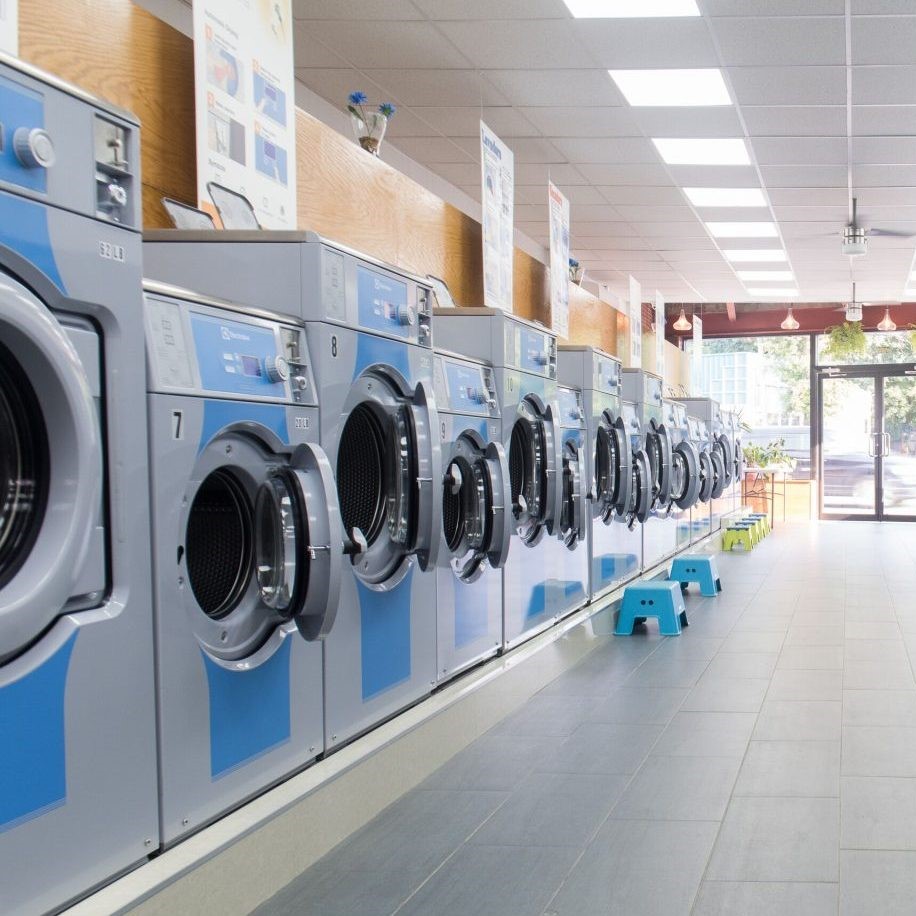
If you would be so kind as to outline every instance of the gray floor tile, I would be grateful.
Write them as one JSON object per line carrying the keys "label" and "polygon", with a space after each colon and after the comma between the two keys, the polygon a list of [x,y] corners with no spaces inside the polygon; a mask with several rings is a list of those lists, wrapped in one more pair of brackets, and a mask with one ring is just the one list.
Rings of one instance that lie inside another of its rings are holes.
{"label": "gray floor tile", "polygon": [[779,656],[775,653],[721,653],[711,660],[706,672],[709,676],[749,678],[770,678],[775,668]]}
{"label": "gray floor tile", "polygon": [[889,603],[883,604],[874,604],[864,601],[860,603],[846,603],[846,622],[894,622],[896,618],[894,605]]}
{"label": "gray floor tile", "polygon": [[582,773],[633,774],[663,731],[661,726],[625,724],[584,723],[560,746],[532,763],[539,772],[572,773]]}
{"label": "gray floor tile", "polygon": [[896,621],[861,621],[848,619],[846,625],[846,639],[897,640],[901,640],[901,631]]}
{"label": "gray floor tile", "polygon": [[468,789],[480,791],[506,791],[517,785],[534,767],[537,762],[561,746],[565,739],[558,737],[537,738],[521,736],[486,734],[462,751],[429,777],[421,786],[426,789]]}
{"label": "gray floor tile", "polygon": [[774,633],[785,634],[792,622],[792,614],[772,614],[764,612],[754,612],[746,611],[736,622],[732,633],[747,632]]}
{"label": "gray floor tile", "polygon": [[772,700],[768,698],[764,703],[759,714],[753,736],[755,740],[816,740],[839,741],[841,737],[841,725],[842,703],[833,701],[788,701]]}
{"label": "gray floor tile", "polygon": [[722,820],[741,762],[738,758],[718,757],[669,757],[652,755],[642,765],[612,811],[612,818],[643,820]]}
{"label": "gray floor tile", "polygon": [[911,690],[843,690],[843,724],[855,726],[916,726],[916,689]]}
{"label": "gray floor tile", "polygon": [[512,846],[508,847],[467,845],[463,847],[429,879],[399,911],[399,916],[418,914],[425,916],[491,916],[498,913],[502,916],[539,916],[580,853],[574,848]]}
{"label": "gray floor tile", "polygon": [[838,860],[839,800],[831,798],[779,798],[735,797],[729,806],[706,875],[709,880],[832,882],[837,880]]}
{"label": "gray floor tile", "polygon": [[835,916],[838,904],[838,884],[822,883],[727,882],[703,881],[691,916],[772,916],[777,913],[783,916]]}
{"label": "gray floor tile", "polygon": [[703,676],[682,705],[684,710],[734,712],[756,712],[760,709],[770,681],[763,679],[711,677]]}
{"label": "gray floor tile", "polygon": [[675,822],[608,820],[572,871],[546,911],[553,916],[594,916],[612,914],[631,916],[652,916],[688,913],[701,879],[718,827],[716,822]]}
{"label": "gray floor tile", "polygon": [[916,728],[857,726],[844,726],[841,769],[842,775],[861,776],[916,777]]}
{"label": "gray floor tile", "polygon": [[690,691],[685,688],[663,688],[642,686],[638,687],[624,686],[614,690],[608,697],[595,699],[585,718],[589,722],[617,723],[667,724],[675,714]]}
{"label": "gray floor tile", "polygon": [[841,782],[841,847],[852,849],[892,849],[916,851],[916,778],[858,777],[844,777]]}
{"label": "gray floor tile", "polygon": [[715,656],[724,641],[724,637],[697,636],[690,625],[689,629],[682,631],[681,637],[673,637],[665,640],[653,654],[653,658],[666,658],[673,659],[677,658],[703,660],[707,661]]}
{"label": "gray floor tile", "polygon": [[506,718],[488,733],[492,735],[509,735],[533,737],[568,737],[586,717],[595,702],[595,698],[587,697],[562,697],[546,695],[540,693],[531,698],[518,710]]}
{"label": "gray floor tile", "polygon": [[726,639],[719,653],[779,653],[786,635],[782,632],[772,633],[762,632],[732,632]]}
{"label": "gray floor tile", "polygon": [[842,670],[844,663],[844,650],[842,646],[809,646],[785,646],[780,654],[777,667],[781,669],[810,670]]}
{"label": "gray floor tile", "polygon": [[762,741],[752,740],[735,787],[735,796],[768,796],[837,797],[839,793],[840,741]]}
{"label": "gray floor tile", "polygon": [[837,608],[826,610],[806,610],[800,607],[793,616],[792,627],[830,627],[843,626],[845,622],[845,616],[842,604]]}
{"label": "gray floor tile", "polygon": [[813,626],[800,626],[794,623],[787,632],[784,647],[809,645],[814,646],[843,646],[845,637],[845,628],[842,623],[836,624]]}
{"label": "gray floor tile", "polygon": [[674,658],[666,654],[654,653],[629,676],[626,682],[628,686],[662,687],[669,688],[692,687],[703,673],[710,661],[706,658],[678,657]]}
{"label": "gray floor tile", "polygon": [[776,669],[770,684],[768,699],[781,700],[838,701],[842,699],[843,672],[832,670],[808,670]]}
{"label": "gray floor tile", "polygon": [[840,891],[840,916],[912,916],[916,897],[916,853],[901,851],[845,851],[841,852]]}
{"label": "gray floor tile", "polygon": [[701,757],[718,756],[743,758],[756,720],[754,713],[710,712],[680,711],[668,725],[652,751],[652,755],[669,756],[692,756]]}
{"label": "gray floor tile", "polygon": [[845,657],[847,661],[887,663],[908,662],[905,644],[902,637],[896,640],[891,640],[870,638],[848,639],[845,645]]}
{"label": "gray floor tile", "polygon": [[[909,661],[905,659],[893,659],[869,661],[851,660],[847,658],[843,673],[843,684],[846,689],[916,689],[916,683]],[[861,642],[861,640],[848,643]]]}
{"label": "gray floor tile", "polygon": [[601,774],[597,775],[531,773],[501,806],[476,832],[469,841],[477,845],[510,846],[567,846],[583,848],[610,812],[629,781],[629,776]]}

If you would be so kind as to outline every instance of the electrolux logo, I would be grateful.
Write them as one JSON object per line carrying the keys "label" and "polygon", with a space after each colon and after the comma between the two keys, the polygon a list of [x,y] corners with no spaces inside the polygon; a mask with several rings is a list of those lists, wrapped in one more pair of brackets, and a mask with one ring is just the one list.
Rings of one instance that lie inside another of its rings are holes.
{"label": "electrolux logo", "polygon": [[232,330],[226,326],[221,326],[220,331],[222,339],[227,340],[238,340],[247,342],[251,340],[250,336],[246,334]]}
{"label": "electrolux logo", "polygon": [[501,159],[501,150],[498,144],[488,136],[484,136],[484,145],[499,159]]}

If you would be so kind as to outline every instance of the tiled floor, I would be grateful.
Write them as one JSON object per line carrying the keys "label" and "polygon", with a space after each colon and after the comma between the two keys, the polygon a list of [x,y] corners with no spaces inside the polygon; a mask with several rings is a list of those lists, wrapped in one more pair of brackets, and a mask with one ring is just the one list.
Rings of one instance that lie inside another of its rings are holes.
{"label": "tiled floor", "polygon": [[770,914],[911,914],[916,912],[916,696],[912,656],[916,649],[916,526],[855,523],[781,526],[752,553],[720,558],[724,592],[716,599],[688,598],[690,625],[679,638],[659,638],[652,629],[629,638],[612,638],[268,901],[258,913],[370,916],[374,914],[584,916],[592,914]]}

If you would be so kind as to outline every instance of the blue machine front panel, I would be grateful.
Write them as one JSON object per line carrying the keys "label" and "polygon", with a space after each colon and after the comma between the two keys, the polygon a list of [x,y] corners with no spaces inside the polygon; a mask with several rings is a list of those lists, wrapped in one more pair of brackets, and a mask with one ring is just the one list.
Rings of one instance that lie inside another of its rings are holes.
{"label": "blue machine front panel", "polygon": [[616,395],[620,395],[620,369],[619,364],[612,360],[600,359],[597,364],[597,370],[595,379],[595,383],[597,390]]}
{"label": "blue machine front panel", "polygon": [[242,671],[224,669],[202,651],[209,691],[210,723],[211,777],[216,779],[276,748],[290,739],[290,653],[292,637],[287,637],[275,653],[261,665]]}
{"label": "blue machine front panel", "polygon": [[357,269],[358,310],[360,328],[375,330],[408,338],[411,327],[400,322],[398,314],[399,308],[408,306],[408,285],[384,274],[359,265]]}
{"label": "blue machine front panel", "polygon": [[545,367],[542,356],[550,350],[549,335],[526,327],[519,327],[519,364],[521,369],[540,375],[545,374]]}
{"label": "blue machine front panel", "polygon": [[0,243],[14,251],[44,273],[63,293],[67,292],[59,272],[50,241],[47,218],[47,209],[44,205],[4,192],[0,192]]}
{"label": "blue machine front panel", "polygon": [[202,386],[205,390],[235,394],[283,398],[287,392],[284,382],[270,382],[266,371],[266,359],[278,357],[276,336],[274,330],[238,321],[233,321],[192,312],[190,316]]}
{"label": "blue machine front panel", "polygon": [[575,390],[562,387],[558,389],[558,397],[560,412],[559,420],[561,425],[566,425],[577,424],[581,422],[580,411],[580,403]]}
{"label": "blue machine front panel", "polygon": [[481,371],[477,367],[445,362],[450,401],[449,405],[452,410],[473,414],[487,414],[486,393]]}
{"label": "blue machine front panel", "polygon": [[4,745],[0,756],[0,834],[65,803],[66,797],[66,756],[65,711],[66,684],[69,664],[77,633],[75,633],[45,663],[19,680],[0,690],[0,734]]}
{"label": "blue machine front panel", "polygon": [[44,105],[42,96],[37,92],[16,83],[0,75],[0,117],[3,127],[3,142],[0,151],[0,180],[7,182],[32,191],[45,192],[47,187],[47,173],[45,168],[26,168],[19,160],[15,153],[13,139],[15,131],[20,128],[31,129],[44,127]]}
{"label": "blue machine front panel", "polygon": [[204,413],[198,450],[202,450],[217,433],[230,426],[244,424],[248,426],[255,424],[273,432],[282,443],[288,444],[289,440],[286,409],[283,405],[257,405],[249,403],[208,400],[204,404]]}
{"label": "blue machine front panel", "polygon": [[377,591],[369,588],[357,579],[360,613],[362,696],[365,701],[408,679],[411,672],[411,586],[413,571],[413,565],[403,579],[392,591]]}
{"label": "blue machine front panel", "polygon": [[358,333],[356,363],[353,374],[354,380],[368,367],[374,365],[385,365],[394,368],[407,380],[411,380],[408,345],[406,344],[368,334]]}
{"label": "blue machine front panel", "polygon": [[[490,593],[488,577],[485,575],[473,582],[464,582],[453,576],[455,620],[454,625],[454,645],[457,650],[487,636],[489,627],[489,597]],[[497,600],[502,596],[497,591]]]}

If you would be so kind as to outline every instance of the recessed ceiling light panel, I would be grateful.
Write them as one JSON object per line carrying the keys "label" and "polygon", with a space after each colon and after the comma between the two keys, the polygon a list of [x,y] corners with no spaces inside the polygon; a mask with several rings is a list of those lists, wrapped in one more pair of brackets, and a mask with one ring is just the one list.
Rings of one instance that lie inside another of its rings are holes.
{"label": "recessed ceiling light panel", "polygon": [[793,271],[788,270],[784,271],[780,270],[738,270],[737,275],[743,281],[761,281],[765,282],[776,281],[790,281],[794,279]]}
{"label": "recessed ceiling light panel", "polygon": [[699,207],[766,207],[767,203],[761,189],[757,188],[684,188],[684,192],[693,205]]}
{"label": "recessed ceiling light panel", "polygon": [[577,18],[642,18],[699,16],[700,12],[695,0],[563,0],[572,15]]}
{"label": "recessed ceiling light panel", "polygon": [[717,238],[769,238],[778,236],[776,224],[772,222],[752,222],[705,222],[707,227],[712,235]]}
{"label": "recessed ceiling light panel", "polygon": [[732,103],[720,70],[716,69],[652,69],[648,70],[608,70],[611,76],[630,105],[651,107],[724,106]]}
{"label": "recessed ceiling light panel", "polygon": [[786,253],[780,249],[724,249],[723,254],[728,261],[735,262],[786,262],[788,259]]}
{"label": "recessed ceiling light panel", "polygon": [[708,138],[704,139],[664,138],[653,138],[653,142],[664,161],[670,165],[749,165],[750,160],[745,141],[737,138],[720,139]]}

